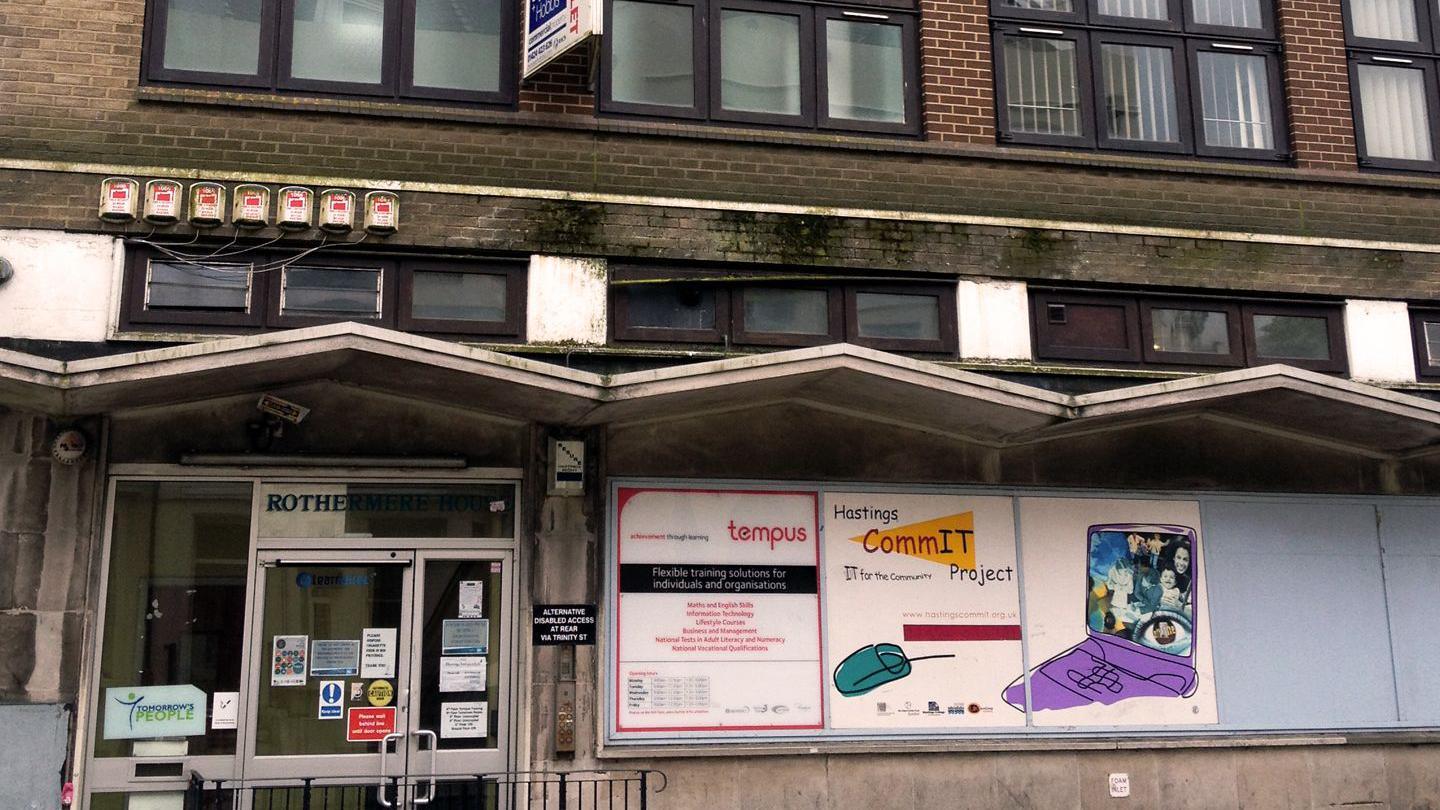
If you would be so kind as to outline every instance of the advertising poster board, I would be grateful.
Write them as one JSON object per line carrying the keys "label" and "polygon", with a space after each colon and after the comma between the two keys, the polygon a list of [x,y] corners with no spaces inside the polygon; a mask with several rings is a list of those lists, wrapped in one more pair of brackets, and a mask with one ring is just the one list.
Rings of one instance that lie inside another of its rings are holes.
{"label": "advertising poster board", "polygon": [[721,732],[820,729],[824,720],[818,582],[818,492],[620,487],[616,505],[615,688],[616,731]]}
{"label": "advertising poster board", "polygon": [[1023,726],[1025,718],[1003,705],[999,696],[1014,673],[1023,668],[1018,580],[1012,500],[1002,497],[921,494],[826,492],[824,502],[825,613],[827,622],[831,728],[920,729]]}
{"label": "advertising poster board", "polygon": [[[1034,726],[1168,726],[1218,723],[1199,509],[1196,501],[1023,497],[1019,499],[1025,589],[1026,631],[1031,667],[1029,702]],[[1004,698],[1018,716],[1027,704],[1019,669]]]}

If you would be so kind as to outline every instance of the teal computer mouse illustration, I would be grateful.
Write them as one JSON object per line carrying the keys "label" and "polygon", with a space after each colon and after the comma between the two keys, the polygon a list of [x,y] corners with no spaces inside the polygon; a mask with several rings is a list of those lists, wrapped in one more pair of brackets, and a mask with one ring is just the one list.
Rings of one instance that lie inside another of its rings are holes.
{"label": "teal computer mouse illustration", "polygon": [[900,646],[892,643],[881,643],[863,647],[853,652],[838,664],[832,677],[836,690],[845,697],[855,697],[863,695],[886,684],[905,678],[912,672],[914,662],[940,658],[953,658],[955,655],[936,655],[909,658]]}

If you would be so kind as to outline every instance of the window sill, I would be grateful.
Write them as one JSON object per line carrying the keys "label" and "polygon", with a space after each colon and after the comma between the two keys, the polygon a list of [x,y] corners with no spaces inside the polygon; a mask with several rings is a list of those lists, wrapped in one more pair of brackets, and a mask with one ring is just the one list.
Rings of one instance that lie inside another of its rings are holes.
{"label": "window sill", "polygon": [[1287,747],[1333,745],[1388,745],[1440,743],[1440,731],[1432,729],[1397,729],[1353,732],[1281,733],[1236,732],[1177,736],[1154,735],[1127,736],[1117,733],[1102,737],[1051,735],[1036,739],[1004,738],[937,740],[906,740],[898,739],[851,741],[777,742],[768,744],[615,744],[601,745],[596,758],[603,760],[664,759],[757,756],[835,755],[860,754],[1024,752],[1099,750],[1129,750]]}

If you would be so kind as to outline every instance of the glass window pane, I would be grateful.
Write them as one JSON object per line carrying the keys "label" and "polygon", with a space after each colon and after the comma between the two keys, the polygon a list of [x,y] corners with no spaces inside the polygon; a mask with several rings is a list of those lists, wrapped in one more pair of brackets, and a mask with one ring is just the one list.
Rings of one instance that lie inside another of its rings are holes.
{"label": "glass window pane", "polygon": [[1264,27],[1259,0],[1191,0],[1191,8],[1194,22],[1200,25],[1258,29]]}
{"label": "glass window pane", "polygon": [[932,340],[940,340],[940,298],[931,295],[857,292],[855,297],[858,334],[863,337]]}
{"label": "glass window pane", "polygon": [[381,312],[380,287],[382,273],[379,269],[291,267],[284,269],[281,311],[284,316],[336,317],[370,319],[378,318]]}
{"label": "glass window pane", "polygon": [[830,19],[826,23],[827,99],[829,115],[834,118],[899,123],[905,122],[902,26]]}
{"label": "glass window pane", "polygon": [[690,6],[664,5],[626,0],[615,0],[608,35],[612,38],[611,55],[611,96],[613,101],[690,108],[696,104],[693,53],[693,10]]}
{"label": "glass window pane", "polygon": [[[264,570],[261,648],[264,652],[256,706],[256,753],[261,756],[342,754],[373,754],[375,743],[351,743],[346,740],[346,720],[320,719],[317,712],[322,681],[307,670],[315,655],[305,647],[315,641],[353,642],[354,655],[347,664],[357,665],[364,630],[371,628],[395,630],[397,650],[409,650],[408,641],[401,633],[401,624],[405,567],[393,564],[278,565]],[[298,651],[299,665],[286,667],[284,656],[290,650]],[[341,695],[342,705],[349,705],[348,696]],[[287,675],[300,682],[286,684]],[[358,665],[347,671],[358,673]]]}
{"label": "glass window pane", "polygon": [[[215,482],[120,482],[116,486],[99,691],[105,704],[96,717],[95,754],[100,757],[131,756],[134,747],[151,744],[142,737],[128,738],[136,729],[128,703],[132,694],[144,701],[145,687],[189,686],[208,694],[240,691],[241,672],[239,647],[244,631],[244,613],[251,516],[251,486],[247,483]],[[234,753],[236,730],[211,730],[207,721],[199,735],[179,737],[165,744],[177,756]],[[107,715],[122,713],[119,724]]]}
{"label": "glass window pane", "polygon": [[1017,9],[1063,13],[1070,13],[1073,9],[1072,0],[1002,0],[1000,6]]}
{"label": "glass window pane", "polygon": [[1179,141],[1178,115],[1174,84],[1172,51],[1168,48],[1104,43],[1102,47],[1102,65],[1106,127],[1108,137],[1113,139],[1160,143],[1174,143]]}
{"label": "glass window pane", "polygon": [[810,335],[827,335],[829,331],[829,294],[823,290],[805,290],[774,288],[745,288],[744,293],[743,324],[746,332]]}
{"label": "glass window pane", "polygon": [[1327,318],[1314,316],[1268,315],[1256,314],[1253,319],[1257,355],[1271,359],[1329,360],[1331,356]]}
{"label": "glass window pane", "polygon": [[510,538],[514,537],[514,486],[502,484],[439,484],[420,486],[380,484],[286,484],[261,485],[258,536],[270,538],[358,538],[381,537],[427,538]]}
{"label": "glass window pane", "polygon": [[149,262],[146,286],[146,309],[181,308],[220,311],[245,312],[249,309],[251,278],[249,264],[208,263],[204,265],[156,260]]}
{"label": "glass window pane", "polygon": [[483,322],[497,322],[506,320],[507,276],[493,274],[423,271],[416,271],[413,275],[411,317],[421,319],[457,320]]}
{"label": "glass window pane", "polygon": [[1227,313],[1220,311],[1207,311],[1183,309],[1157,309],[1151,309],[1152,342],[1155,351],[1181,353],[1227,355],[1231,353]]}
{"label": "glass window pane", "polygon": [[378,84],[381,80],[382,45],[384,21],[384,0],[295,0],[293,7],[294,28],[291,58],[291,73],[293,78],[354,83]]}
{"label": "glass window pane", "polygon": [[1168,0],[1098,0],[1098,10],[1101,15],[1135,19],[1154,20],[1169,20]]}
{"label": "glass window pane", "polygon": [[715,301],[713,291],[702,289],[694,285],[642,284],[629,287],[626,292],[627,298],[628,327],[670,329],[708,330],[715,328]]}
{"label": "glass window pane", "polygon": [[1433,366],[1440,366],[1440,323],[1427,321],[1424,325],[1424,335],[1426,350],[1427,364]]}
{"label": "glass window pane", "polygon": [[[498,691],[502,670],[500,665],[501,629],[508,610],[504,607],[501,564],[489,561],[452,561],[431,559],[424,562],[423,624],[417,630],[422,647],[419,698],[420,727],[430,729],[443,728],[444,707],[451,702],[488,702],[487,725],[479,736],[448,737],[442,734],[437,742],[441,750],[497,748],[503,701]],[[477,664],[476,657],[485,659],[484,676],[475,676],[475,682],[459,684],[464,690],[436,689],[442,682],[442,661],[456,664],[457,658],[443,655],[444,626],[446,621],[466,614],[461,612],[460,593],[467,583],[480,583],[483,616],[488,620],[488,644],[485,656],[466,655],[470,664]]]}
{"label": "glass window pane", "polygon": [[1351,14],[1354,35],[1358,37],[1407,42],[1418,42],[1418,28],[1414,0],[1347,0]]}
{"label": "glass window pane", "polygon": [[724,9],[721,14],[721,107],[730,111],[799,115],[801,111],[799,18],[795,16]]}
{"label": "glass window pane", "polygon": [[1363,64],[1358,67],[1360,103],[1366,154],[1370,157],[1427,161],[1433,158],[1424,72],[1420,70]]}
{"label": "glass window pane", "polygon": [[1076,43],[1070,40],[1006,37],[1004,41],[1005,75],[1005,98],[1010,130],[1020,133],[1075,136],[1081,134],[1079,93],[1076,69]]}
{"label": "glass window pane", "polygon": [[261,0],[168,0],[165,14],[164,68],[168,70],[202,71],[243,75],[258,74],[261,16]]}
{"label": "glass window pane", "polygon": [[1271,103],[1266,58],[1262,56],[1201,52],[1197,54],[1202,102],[1203,127],[1205,143],[1210,146],[1234,148],[1272,149]]}
{"label": "glass window pane", "polygon": [[415,0],[414,81],[415,86],[485,92],[498,91],[502,56],[500,0]]}

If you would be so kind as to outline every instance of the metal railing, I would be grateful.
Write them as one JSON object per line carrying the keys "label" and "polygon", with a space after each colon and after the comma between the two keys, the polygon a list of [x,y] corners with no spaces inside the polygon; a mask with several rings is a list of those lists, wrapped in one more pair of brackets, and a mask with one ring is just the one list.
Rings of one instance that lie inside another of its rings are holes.
{"label": "metal railing", "polygon": [[422,810],[649,810],[652,795],[664,791],[667,781],[664,773],[656,770],[586,771],[558,772],[540,771],[430,777],[342,778],[312,778],[261,780],[208,780],[192,772],[184,804],[185,810],[400,810],[407,807]]}

